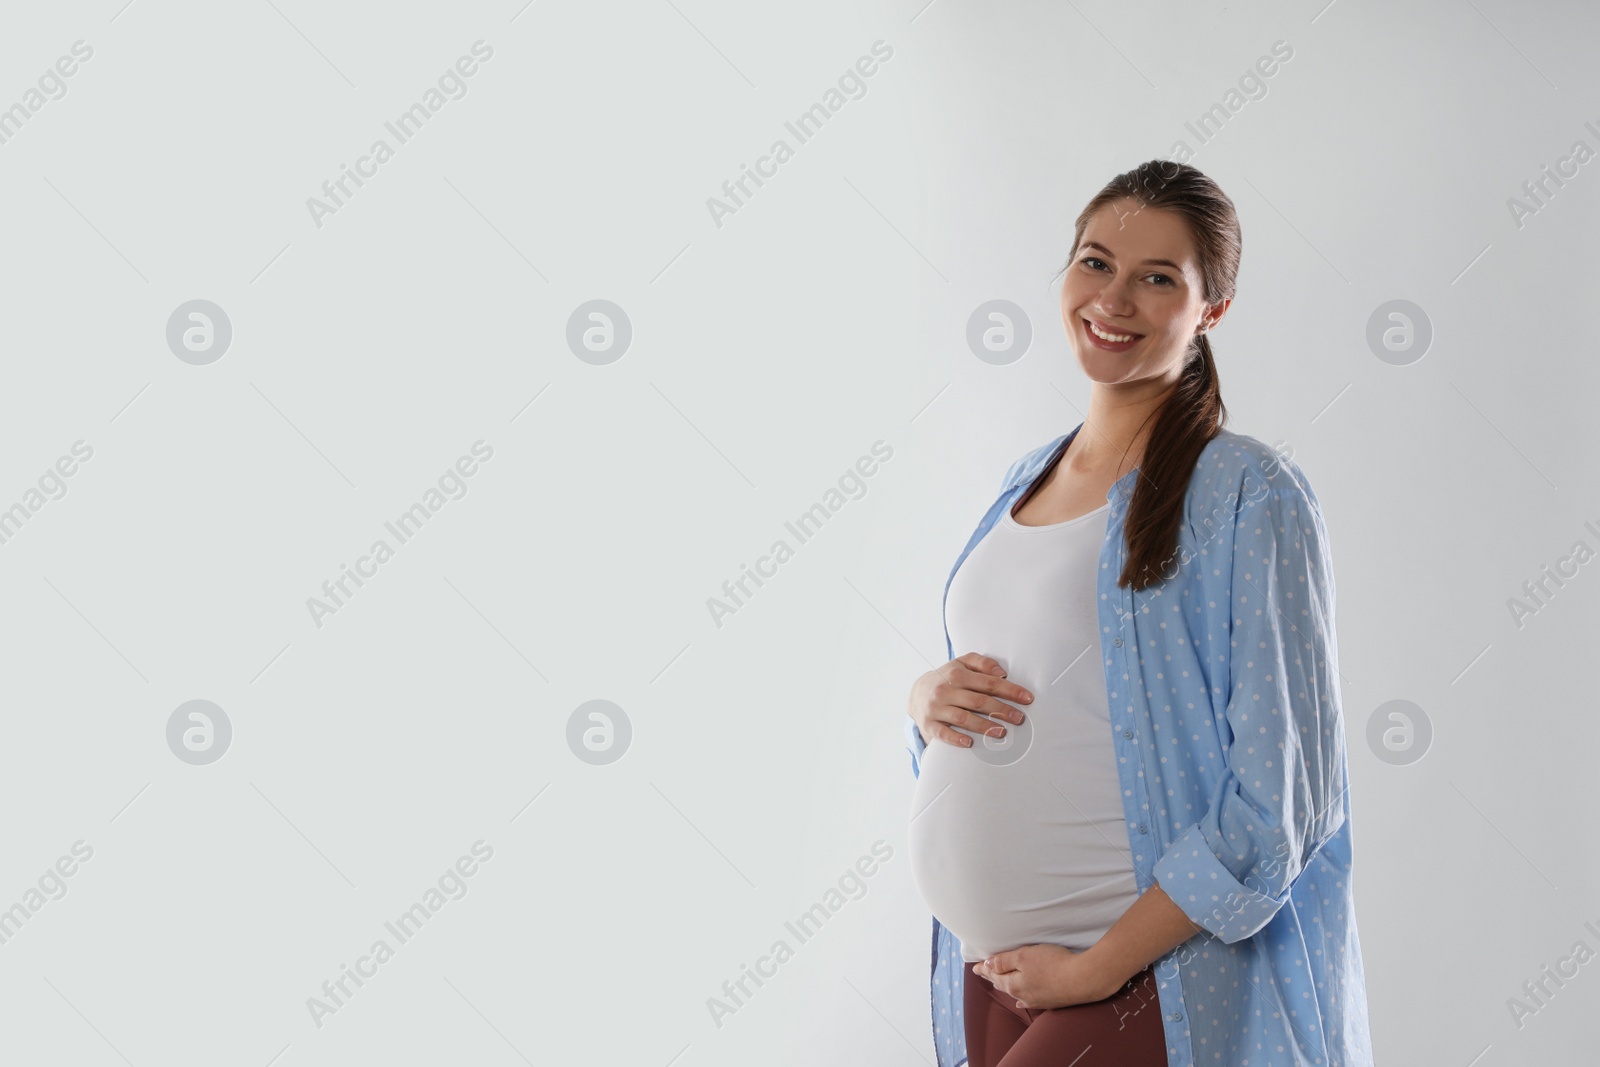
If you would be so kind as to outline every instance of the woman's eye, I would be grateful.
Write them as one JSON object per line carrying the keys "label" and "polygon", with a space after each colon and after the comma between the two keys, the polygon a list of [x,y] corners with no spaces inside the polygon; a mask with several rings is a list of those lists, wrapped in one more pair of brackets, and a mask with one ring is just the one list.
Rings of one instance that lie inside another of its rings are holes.
{"label": "woman's eye", "polygon": [[[1106,266],[1103,260],[1093,256],[1085,256],[1080,262],[1097,271]],[[1158,273],[1154,273],[1146,277],[1157,279],[1159,287],[1175,287],[1175,282],[1167,276]]]}

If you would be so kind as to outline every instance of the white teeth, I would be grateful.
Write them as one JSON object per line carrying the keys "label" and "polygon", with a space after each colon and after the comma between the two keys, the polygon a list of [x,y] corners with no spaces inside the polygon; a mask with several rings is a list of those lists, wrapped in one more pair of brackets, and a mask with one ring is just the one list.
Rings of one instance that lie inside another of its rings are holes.
{"label": "white teeth", "polygon": [[1100,329],[1091,321],[1085,320],[1088,324],[1089,328],[1096,336],[1113,343],[1120,343],[1133,340],[1135,335],[1118,335],[1106,333]]}

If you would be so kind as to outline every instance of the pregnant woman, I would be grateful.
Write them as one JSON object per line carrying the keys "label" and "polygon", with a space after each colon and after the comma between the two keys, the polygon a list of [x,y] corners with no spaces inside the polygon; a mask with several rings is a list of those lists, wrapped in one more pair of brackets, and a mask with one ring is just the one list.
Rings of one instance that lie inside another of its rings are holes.
{"label": "pregnant woman", "polygon": [[932,996],[938,1067],[1371,1066],[1363,963],[1354,918],[1346,741],[1339,694],[1331,555],[1320,503],[1300,467],[1258,439],[1229,431],[1207,333],[1231,305],[1242,244],[1233,203],[1211,180],[1190,166],[1155,159],[1111,180],[1079,215],[1061,294],[1062,322],[1090,387],[1089,411],[1080,425],[1017,460],[953,569],[944,594],[948,662],[915,681],[905,727],[917,779],[908,833],[913,878],[934,916]]}

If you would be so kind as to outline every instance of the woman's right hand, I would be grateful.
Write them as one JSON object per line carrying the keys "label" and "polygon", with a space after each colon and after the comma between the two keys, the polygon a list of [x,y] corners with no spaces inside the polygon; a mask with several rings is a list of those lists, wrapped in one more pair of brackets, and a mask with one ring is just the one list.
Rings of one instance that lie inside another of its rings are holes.
{"label": "woman's right hand", "polygon": [[1003,701],[1030,703],[1033,695],[1021,686],[1006,680],[1003,668],[992,658],[976,653],[968,653],[920,676],[913,685],[907,710],[926,744],[936,739],[958,747],[970,747],[973,739],[953,726],[996,737],[1004,737],[1004,729],[996,720],[1017,724],[1023,722],[1023,712]]}

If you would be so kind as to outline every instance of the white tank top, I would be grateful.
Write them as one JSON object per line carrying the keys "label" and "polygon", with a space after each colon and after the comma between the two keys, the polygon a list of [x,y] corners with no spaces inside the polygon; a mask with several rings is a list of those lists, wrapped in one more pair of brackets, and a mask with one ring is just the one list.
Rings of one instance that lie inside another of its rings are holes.
{"label": "white tank top", "polygon": [[933,739],[922,757],[912,805],[908,846],[913,877],[931,913],[959,939],[965,963],[1028,944],[1051,943],[1082,952],[1091,946],[1138,898],[1116,766],[1098,632],[1096,580],[1110,504],[1079,518],[1046,526],[1022,526],[1008,508],[958,568],[947,593],[946,619],[955,655],[978,652],[996,659],[1034,697],[1020,726],[1007,723],[1004,740],[978,735],[967,750]]}

